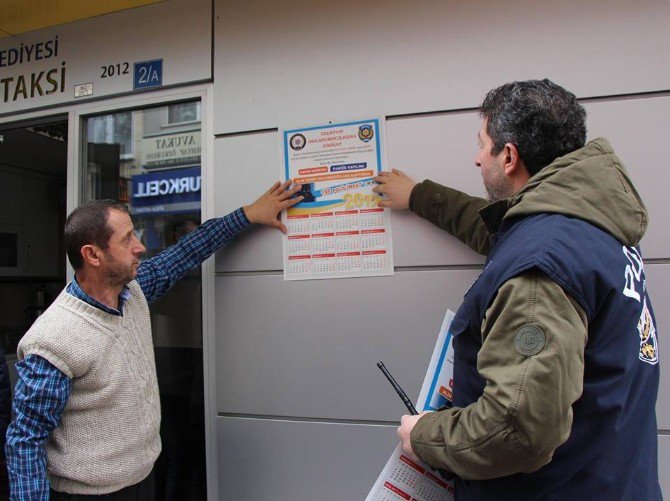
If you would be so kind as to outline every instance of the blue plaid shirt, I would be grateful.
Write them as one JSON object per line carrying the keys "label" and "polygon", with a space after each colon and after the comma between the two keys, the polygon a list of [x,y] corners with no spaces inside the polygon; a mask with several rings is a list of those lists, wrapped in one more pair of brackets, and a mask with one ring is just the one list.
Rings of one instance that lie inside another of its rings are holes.
{"label": "blue plaid shirt", "polygon": [[[69,378],[45,359],[37,355],[30,355],[16,364],[18,378],[13,405],[15,417],[7,430],[6,454],[12,500],[33,501],[49,499],[49,482],[47,478],[46,454],[44,446],[52,431],[60,422],[62,413],[70,396],[71,383]],[[188,272],[198,266],[213,253],[250,224],[241,208],[224,217],[206,221],[196,230],[183,237],[175,244],[153,257],[142,262],[138,269],[136,278],[148,302],[157,300]],[[119,309],[115,310],[95,300],[84,292],[75,279],[65,288],[68,293],[112,315],[122,315],[124,302],[130,297],[128,288],[124,288],[119,297]]]}

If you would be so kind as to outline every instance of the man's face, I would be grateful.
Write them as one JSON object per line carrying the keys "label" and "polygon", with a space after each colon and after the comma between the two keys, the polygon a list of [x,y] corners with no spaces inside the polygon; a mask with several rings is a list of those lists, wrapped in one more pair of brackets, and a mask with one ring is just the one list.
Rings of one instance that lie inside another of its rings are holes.
{"label": "man's face", "polygon": [[493,148],[493,142],[487,131],[487,120],[484,119],[478,135],[478,141],[479,149],[475,161],[475,165],[480,168],[487,199],[491,202],[496,202],[505,199],[514,194],[511,180],[504,173],[503,165],[504,149],[496,155],[492,154]]}
{"label": "man's face", "polygon": [[103,250],[101,259],[102,269],[106,274],[109,284],[113,286],[126,285],[135,278],[140,261],[140,257],[146,250],[135,234],[134,228],[131,219],[127,213],[114,209],[109,209],[107,224],[114,230],[109,240],[107,249]]}

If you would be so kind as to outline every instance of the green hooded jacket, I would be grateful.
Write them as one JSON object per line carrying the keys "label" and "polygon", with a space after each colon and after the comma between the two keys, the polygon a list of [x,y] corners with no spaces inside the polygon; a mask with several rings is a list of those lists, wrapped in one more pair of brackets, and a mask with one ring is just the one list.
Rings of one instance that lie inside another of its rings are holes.
{"label": "green hooded jacket", "polygon": [[[477,369],[486,382],[483,395],[472,405],[427,414],[420,418],[410,435],[413,450],[424,461],[434,467],[452,471],[464,479],[482,480],[524,472],[533,472],[551,460],[554,450],[568,439],[572,423],[572,405],[581,395],[583,386],[584,354],[589,328],[584,311],[566,292],[539,270],[532,270],[509,280],[501,286],[487,310],[482,323],[482,347],[478,354]],[[486,255],[491,247],[491,237],[504,219],[541,213],[556,213],[581,219],[608,232],[624,245],[636,246],[646,231],[648,220],[647,212],[623,165],[606,139],[597,138],[578,150],[559,158],[533,176],[516,194],[506,200],[490,204],[486,201],[427,180],[415,186],[410,197],[410,209],[456,237],[477,252]],[[547,338],[545,349],[535,356],[520,358],[514,344],[514,334],[525,324],[541,324]]]}

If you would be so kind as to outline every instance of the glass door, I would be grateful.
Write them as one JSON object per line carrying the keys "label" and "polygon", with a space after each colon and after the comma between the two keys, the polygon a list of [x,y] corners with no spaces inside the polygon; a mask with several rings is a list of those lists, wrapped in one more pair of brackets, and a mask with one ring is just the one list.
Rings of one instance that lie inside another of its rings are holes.
{"label": "glass door", "polygon": [[[155,255],[198,226],[201,219],[201,109],[199,100],[90,116],[84,119],[84,151],[82,169],[82,201],[107,198],[119,201],[128,205],[138,235],[147,249],[145,258]],[[155,466],[157,500],[206,500],[204,404],[202,334],[202,279],[199,267],[177,283],[169,293],[150,306],[162,414],[161,435],[163,450]]]}

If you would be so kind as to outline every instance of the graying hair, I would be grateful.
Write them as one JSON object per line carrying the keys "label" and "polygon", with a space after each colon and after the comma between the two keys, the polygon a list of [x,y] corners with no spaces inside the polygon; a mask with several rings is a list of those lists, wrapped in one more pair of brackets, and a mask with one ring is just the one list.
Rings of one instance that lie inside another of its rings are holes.
{"label": "graying hair", "polygon": [[533,175],[557,158],[584,146],[586,139],[586,112],[583,106],[579,104],[575,95],[547,79],[507,83],[488,92],[480,107],[480,115],[487,120],[487,132],[494,144],[492,154],[498,154],[508,142],[515,145],[530,175]]}

